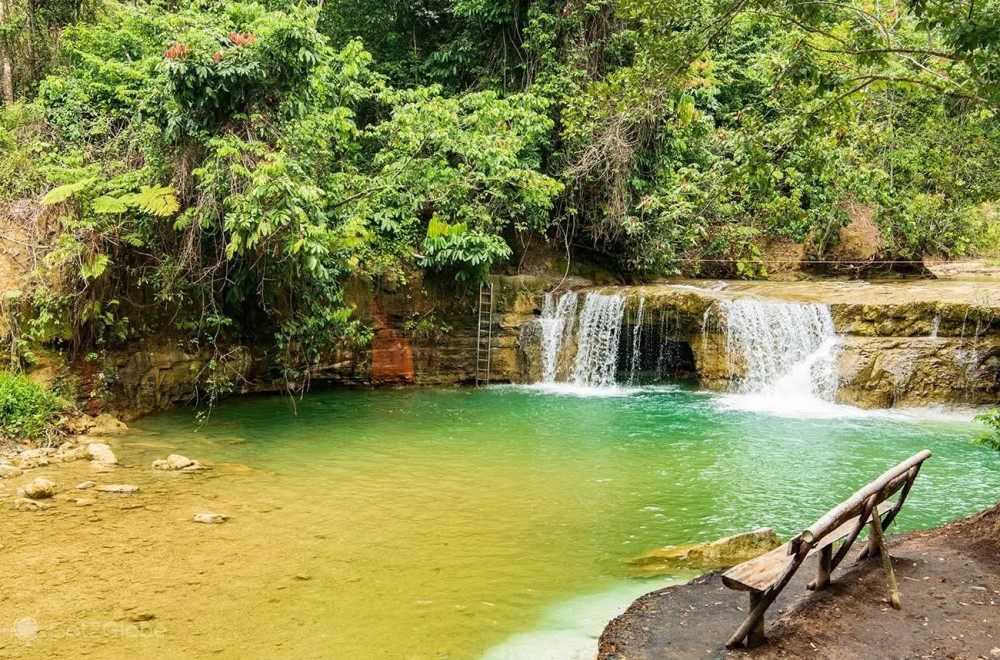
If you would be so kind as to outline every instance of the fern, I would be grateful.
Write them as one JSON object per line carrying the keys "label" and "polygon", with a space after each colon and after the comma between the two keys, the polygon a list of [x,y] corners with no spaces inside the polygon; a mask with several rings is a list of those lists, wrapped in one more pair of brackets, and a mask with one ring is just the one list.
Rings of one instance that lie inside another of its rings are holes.
{"label": "fern", "polygon": [[105,195],[94,200],[93,205],[93,212],[99,214],[117,214],[125,212],[129,206],[121,199]]}
{"label": "fern", "polygon": [[140,192],[126,195],[118,199],[125,204],[155,216],[166,217],[173,215],[179,210],[179,202],[176,196],[176,192],[173,188],[156,185],[152,187],[143,186]]}
{"label": "fern", "polygon": [[41,202],[44,205],[53,205],[65,202],[81,192],[85,191],[94,186],[97,181],[97,178],[88,178],[71,184],[67,184],[59,186],[49,191],[43,198]]}

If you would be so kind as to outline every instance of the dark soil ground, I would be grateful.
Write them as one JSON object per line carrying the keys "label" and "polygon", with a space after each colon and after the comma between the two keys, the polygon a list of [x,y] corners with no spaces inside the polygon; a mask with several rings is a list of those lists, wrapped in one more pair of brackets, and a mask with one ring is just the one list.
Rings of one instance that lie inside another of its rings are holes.
{"label": "dark soil ground", "polygon": [[601,637],[599,659],[736,658],[746,659],[803,658],[990,658],[1000,658],[1000,505],[986,512],[931,530],[910,533],[888,539],[903,606],[899,612],[888,607],[888,587],[879,557],[856,563],[858,550],[853,550],[834,574],[831,588],[814,594],[804,587],[816,574],[816,556],[809,558],[768,612],[768,644],[752,651],[727,651],[723,645],[747,614],[747,594],[725,589],[717,572],[683,585],[652,592],[635,601],[625,613],[608,624]]}

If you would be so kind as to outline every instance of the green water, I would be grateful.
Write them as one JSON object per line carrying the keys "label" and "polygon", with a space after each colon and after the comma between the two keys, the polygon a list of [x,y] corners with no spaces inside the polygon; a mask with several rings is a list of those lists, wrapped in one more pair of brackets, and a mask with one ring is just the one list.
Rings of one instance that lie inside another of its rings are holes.
{"label": "green water", "polygon": [[[252,618],[256,598],[271,621],[296,618],[299,636],[282,648],[302,656],[336,648],[340,658],[588,657],[604,622],[640,594],[670,581],[627,577],[622,561],[654,548],[712,539],[761,526],[772,526],[784,537],[797,532],[881,471],[926,447],[934,452],[919,478],[897,529],[927,528],[974,512],[1000,499],[1000,459],[967,441],[981,430],[965,416],[877,414],[826,405],[787,417],[740,409],[740,399],[670,387],[623,392],[620,396],[588,397],[516,387],[483,389],[317,391],[296,402],[281,397],[240,399],[216,407],[206,425],[197,429],[192,413],[183,411],[139,420],[132,455],[144,461],[163,456],[166,448],[217,464],[240,463],[260,472],[212,479],[216,507],[234,516],[226,525],[236,546],[244,534],[274,551],[274,558],[248,557],[250,573],[292,557],[312,577],[294,606],[266,608],[266,579],[244,585]],[[244,640],[249,650],[267,647],[269,626],[247,625],[260,639]]]}

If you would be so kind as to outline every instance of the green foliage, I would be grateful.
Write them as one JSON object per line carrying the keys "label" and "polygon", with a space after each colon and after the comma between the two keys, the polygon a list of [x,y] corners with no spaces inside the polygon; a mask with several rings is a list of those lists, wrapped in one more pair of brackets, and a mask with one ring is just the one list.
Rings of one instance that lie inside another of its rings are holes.
{"label": "green foliage", "polygon": [[451,332],[453,328],[448,324],[438,319],[435,314],[431,313],[423,314],[415,313],[401,325],[401,330],[404,335],[411,338],[424,341],[433,341],[437,340]]}
{"label": "green foliage", "polygon": [[[588,2],[487,0],[194,2],[14,3],[12,28],[4,27],[0,43],[16,54],[19,102],[0,110],[1,200],[40,199],[58,217],[59,233],[39,254],[38,271],[25,294],[36,315],[22,324],[27,339],[90,352],[167,330],[193,349],[235,341],[273,347],[290,382],[307,381],[309,368],[343,346],[371,337],[344,299],[347,279],[401,283],[415,266],[440,277],[481,282],[489,273],[510,268],[512,246],[542,237],[633,280],[683,272],[747,278],[767,277],[767,248],[774,242],[804,243],[809,258],[829,257],[851,206],[868,206],[882,233],[882,259],[998,254],[1000,182],[996,1],[961,5],[930,0],[889,3],[734,3],[730,0],[592,0]],[[204,377],[220,392],[233,385],[222,365]]]}
{"label": "green foliage", "polygon": [[1000,451],[1000,409],[994,408],[987,413],[977,416],[976,420],[987,426],[989,430],[977,439],[973,440],[973,444],[989,447],[996,451]]}
{"label": "green foliage", "polygon": [[10,440],[34,440],[46,437],[53,432],[61,417],[60,413],[65,409],[66,403],[52,392],[22,375],[3,372],[0,376],[0,437]]}

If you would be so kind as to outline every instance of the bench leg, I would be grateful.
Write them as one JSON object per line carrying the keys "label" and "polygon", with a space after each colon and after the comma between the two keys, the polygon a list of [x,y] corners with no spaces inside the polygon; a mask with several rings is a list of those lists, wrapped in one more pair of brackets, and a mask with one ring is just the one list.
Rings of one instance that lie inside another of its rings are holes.
{"label": "bench leg", "polygon": [[[762,645],[766,642],[765,631],[765,618],[762,614],[756,622],[748,634],[746,644],[746,648],[754,648]],[[754,609],[762,599],[761,593],[751,591],[749,594],[749,608],[752,613]]]}
{"label": "bench leg", "polygon": [[818,573],[817,578],[813,586],[815,590],[821,590],[827,588],[830,583],[832,570],[833,548],[832,544],[826,546],[821,549],[818,565]]}
{"label": "bench leg", "polygon": [[885,543],[884,533],[880,516],[876,513],[872,516],[871,523],[871,537],[869,546],[872,550],[872,554],[876,553],[881,555],[890,591],[890,602],[893,608],[899,610],[901,607],[900,596],[889,553]]}

